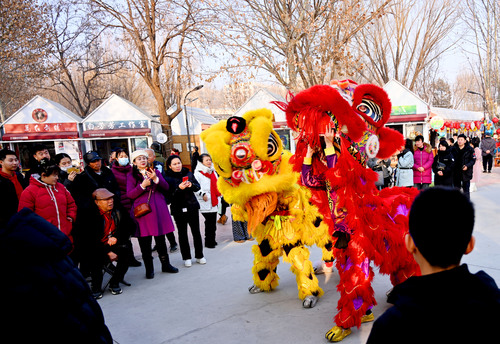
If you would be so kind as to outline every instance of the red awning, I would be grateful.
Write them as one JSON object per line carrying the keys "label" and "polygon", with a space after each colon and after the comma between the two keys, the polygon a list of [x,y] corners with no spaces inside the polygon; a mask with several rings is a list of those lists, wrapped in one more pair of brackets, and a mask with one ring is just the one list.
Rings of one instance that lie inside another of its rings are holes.
{"label": "red awning", "polygon": [[25,133],[7,133],[2,136],[2,141],[10,141],[31,140],[46,140],[69,139],[78,139],[79,137],[78,132],[74,131],[75,132],[47,132]]}
{"label": "red awning", "polygon": [[83,137],[87,138],[102,137],[113,137],[136,136],[143,136],[151,132],[152,129],[146,128],[144,129],[130,129],[108,130],[91,130],[83,132]]}
{"label": "red awning", "polygon": [[411,115],[403,115],[391,116],[388,121],[387,123],[392,123],[411,122],[423,122],[427,118],[427,114],[415,114]]}

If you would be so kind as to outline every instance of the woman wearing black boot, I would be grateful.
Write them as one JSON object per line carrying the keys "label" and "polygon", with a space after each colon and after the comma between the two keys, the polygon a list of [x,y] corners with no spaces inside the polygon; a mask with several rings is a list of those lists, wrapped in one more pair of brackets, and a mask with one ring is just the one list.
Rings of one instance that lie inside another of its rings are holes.
{"label": "woman wearing black boot", "polygon": [[[170,264],[165,238],[165,234],[174,231],[174,226],[162,191],[168,190],[169,186],[158,171],[149,166],[147,161],[148,155],[146,151],[138,150],[132,153],[131,158],[134,165],[132,171],[127,177],[127,195],[132,201],[132,209],[131,213],[138,223],[137,235],[146,271],[146,278],[150,279],[154,278],[154,272],[152,252],[152,237],[154,237],[159,258],[162,263],[162,272],[177,273],[178,269],[174,267]],[[149,204],[151,212],[141,215],[134,215],[134,209],[140,205],[145,203]]]}

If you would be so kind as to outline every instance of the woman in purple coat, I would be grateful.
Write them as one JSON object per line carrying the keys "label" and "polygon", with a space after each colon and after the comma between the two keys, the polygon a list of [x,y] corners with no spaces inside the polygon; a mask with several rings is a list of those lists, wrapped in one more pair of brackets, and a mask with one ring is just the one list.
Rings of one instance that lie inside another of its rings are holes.
{"label": "woman in purple coat", "polygon": [[[156,248],[162,265],[162,272],[178,273],[178,269],[174,267],[170,264],[165,238],[165,234],[174,231],[174,226],[164,197],[162,191],[168,190],[169,186],[160,173],[156,170],[151,168],[148,163],[148,153],[143,150],[138,150],[132,153],[131,157],[133,164],[132,172],[127,177],[127,197],[131,199],[132,203],[132,216],[137,220],[138,226],[137,235],[146,271],[146,278],[150,279],[154,278],[154,272],[152,252],[152,237],[155,237]],[[143,203],[147,203],[149,198],[151,212],[140,217],[135,217],[133,213],[134,208]]]}
{"label": "woman in purple coat", "polygon": [[424,137],[421,135],[417,135],[415,139],[414,155],[413,176],[414,185],[417,189],[421,190],[429,187],[432,182],[432,168],[434,157],[431,146],[424,142]]}

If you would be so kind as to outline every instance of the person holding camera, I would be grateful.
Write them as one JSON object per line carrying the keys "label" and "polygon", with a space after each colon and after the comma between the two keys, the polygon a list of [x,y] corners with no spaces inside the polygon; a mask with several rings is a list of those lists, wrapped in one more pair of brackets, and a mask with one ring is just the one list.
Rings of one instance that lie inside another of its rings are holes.
{"label": "person holding camera", "polygon": [[133,165],[132,171],[127,176],[127,196],[132,202],[132,215],[137,220],[138,226],[137,235],[146,271],[146,278],[150,279],[154,278],[154,269],[152,251],[152,237],[154,237],[158,254],[162,267],[162,272],[177,273],[178,269],[171,265],[166,244],[165,235],[174,231],[174,225],[169,212],[163,193],[169,189],[169,185],[158,170],[152,168],[148,163],[148,153],[144,150],[137,150],[132,153],[131,158]]}
{"label": "person holding camera", "polygon": [[432,169],[435,175],[434,178],[434,185],[451,186],[453,185],[453,174],[454,160],[450,150],[449,145],[446,140],[441,140],[439,144],[438,151],[435,157],[433,162]]}

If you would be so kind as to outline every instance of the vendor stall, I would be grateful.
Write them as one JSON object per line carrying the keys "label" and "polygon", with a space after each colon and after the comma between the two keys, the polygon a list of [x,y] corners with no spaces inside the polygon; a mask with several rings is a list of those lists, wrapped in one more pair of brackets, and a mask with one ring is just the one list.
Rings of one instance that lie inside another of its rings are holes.
{"label": "vendor stall", "polygon": [[8,118],[5,122],[1,124],[2,132],[1,142],[2,146],[14,150],[19,156],[24,171],[29,168],[30,151],[33,146],[41,143],[47,146],[52,157],[56,154],[64,152],[69,154],[72,158],[75,165],[81,165],[81,150],[79,141],[80,133],[80,127],[81,118],[63,106],[53,101],[37,95]]}
{"label": "vendor stall", "polygon": [[157,134],[161,132],[161,128],[160,123],[151,116],[134,104],[114,94],[108,98],[97,108],[82,121],[83,129],[82,136],[84,139],[85,151],[94,150],[98,151],[107,160],[112,150],[119,147],[124,149],[128,152],[129,156],[133,151],[150,147]]}

